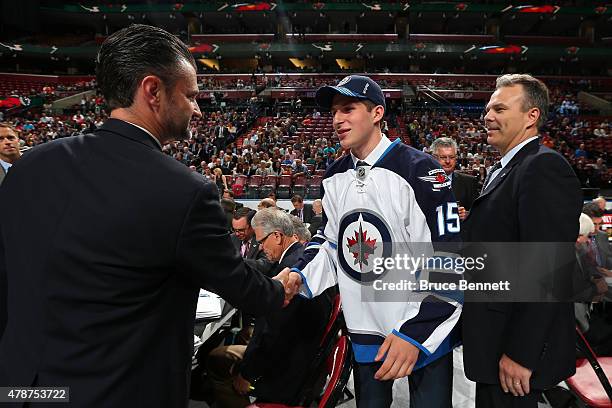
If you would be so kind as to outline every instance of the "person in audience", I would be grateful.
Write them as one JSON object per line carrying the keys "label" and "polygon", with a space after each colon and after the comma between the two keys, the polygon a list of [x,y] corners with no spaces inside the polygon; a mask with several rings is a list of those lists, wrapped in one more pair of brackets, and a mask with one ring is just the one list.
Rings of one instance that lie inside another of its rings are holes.
{"label": "person in audience", "polygon": [[432,154],[439,162],[451,182],[451,187],[457,201],[459,220],[464,221],[468,214],[474,201],[479,195],[478,183],[476,177],[466,174],[456,172],[457,154],[458,149],[457,144],[453,139],[446,137],[441,137],[434,140],[431,146]]}
{"label": "person in audience", "polygon": [[[0,269],[0,385],[68,386],[72,407],[187,407],[194,331],[194,313],[200,287],[213,291],[234,305],[257,315],[281,311],[285,298],[283,283],[264,276],[248,267],[232,245],[215,186],[161,151],[163,145],[190,139],[190,119],[200,117],[195,61],[187,46],[171,33],[150,25],[134,24],[114,32],[105,39],[96,56],[97,80],[111,111],[109,120],[91,134],[64,138],[31,149],[11,170],[1,189],[0,209],[11,216],[0,219],[2,265]],[[34,216],[44,209],[44,216]]]}
{"label": "person in audience", "polygon": [[[281,311],[256,320],[253,336],[247,345],[233,345],[220,347],[212,351],[208,359],[208,366],[213,382],[217,406],[227,408],[244,407],[250,404],[249,395],[257,398],[257,402],[280,403],[290,405],[296,404],[313,359],[317,351],[330,315],[332,303],[329,293],[319,299],[293,299],[291,303]],[[276,208],[267,208],[257,212],[252,221],[256,239],[270,261],[275,262],[273,274],[298,261],[303,252],[303,247],[294,236],[295,232],[290,215]]]}
{"label": "person in audience", "polygon": [[312,204],[313,216],[311,219],[308,229],[311,235],[311,236],[315,236],[322,224],[322,218],[323,212],[322,203],[321,199],[315,199]]}
{"label": "person in audience", "polygon": [[296,216],[290,215],[293,225],[295,233],[294,236],[300,244],[305,245],[310,241],[311,235],[305,224]]}
{"label": "person in audience", "polygon": [[265,178],[267,176],[271,174],[271,172],[269,168],[268,169],[268,164],[267,162],[262,160],[259,167],[256,171],[255,174],[261,176]]}
{"label": "person in audience", "polygon": [[597,204],[599,208],[603,211],[607,210],[606,209],[606,200],[605,198],[600,196],[600,197],[595,198],[593,201],[593,203]]}
{"label": "person in audience", "polygon": [[292,169],[292,176],[295,180],[298,176],[308,176],[309,174],[307,166],[303,164],[301,159],[297,158],[296,160],[295,158],[295,163]]}
{"label": "person in audience", "polygon": [[[608,286],[600,271],[596,258],[594,246],[591,239],[596,230],[594,223],[589,215],[582,213],[579,219],[580,228],[578,237],[576,242],[577,271],[574,275],[574,280],[573,284],[574,290],[574,300],[577,302],[588,303],[601,301],[604,295],[608,290]],[[579,320],[583,326],[589,326],[583,322],[584,316],[580,316]],[[579,308],[583,314],[584,312],[583,308]]]}
{"label": "person in audience", "polygon": [[604,212],[603,212],[596,202],[593,202],[583,205],[582,213],[590,217],[592,222],[594,223],[594,232],[590,235],[591,244],[596,260],[597,266],[608,270],[612,270],[612,246],[609,241],[607,233],[601,230]]}
{"label": "person in audience", "polygon": [[13,126],[7,123],[0,123],[0,185],[2,184],[11,166],[21,157],[20,146],[20,139],[17,132]]}
{"label": "person in audience", "polygon": [[306,223],[310,223],[314,214],[312,208],[312,204],[305,204],[302,196],[296,194],[292,196],[291,201],[294,208],[290,213],[292,215],[298,217],[301,221]]}
{"label": "person in audience", "polygon": [[258,205],[258,210],[259,210],[267,208],[276,208],[276,201],[270,198],[265,198],[261,200]]}
{"label": "person in audience", "polygon": [[233,229],[232,241],[234,245],[244,259],[255,269],[264,274],[269,275],[272,266],[271,262],[267,259],[266,255],[255,238],[255,233],[251,223],[256,211],[246,207],[242,207],[234,212],[232,222],[232,231]]}
{"label": "person in audience", "polygon": [[217,167],[212,170],[214,171],[213,172],[214,182],[218,189],[219,194],[221,195],[224,191],[228,189],[227,181],[225,176],[222,171],[221,168]]}

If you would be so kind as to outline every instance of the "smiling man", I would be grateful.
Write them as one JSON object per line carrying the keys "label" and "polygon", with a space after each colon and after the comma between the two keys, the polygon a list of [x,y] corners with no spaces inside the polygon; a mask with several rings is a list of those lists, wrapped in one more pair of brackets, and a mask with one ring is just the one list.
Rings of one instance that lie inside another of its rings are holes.
{"label": "smiling man", "polygon": [[373,269],[372,257],[394,257],[401,248],[421,246],[427,254],[433,256],[446,244],[458,240],[459,220],[456,202],[444,171],[431,156],[405,145],[398,139],[392,143],[382,132],[381,125],[386,109],[385,97],[379,85],[368,77],[353,75],[345,78],[336,85],[321,87],[316,94],[316,101],[323,108],[331,110],[334,128],[343,149],[349,149],[350,153],[335,161],[328,169],[322,182],[324,211],[322,225],[305,250],[303,259],[290,270],[281,272],[288,275],[289,285],[307,297],[316,297],[337,283],[341,293],[343,309],[355,356],[355,376],[358,408],[382,408],[391,406],[393,380],[408,376],[411,407],[451,407],[452,375],[452,349],[455,344],[454,329],[461,311],[461,302],[431,293],[407,293],[398,300],[389,293],[381,293],[381,301],[362,300],[363,293],[371,291],[373,282],[386,276],[403,279],[414,279],[414,273],[393,268],[378,275]]}
{"label": "smiling man", "polygon": [[247,268],[230,240],[216,186],[161,151],[161,144],[189,138],[190,120],[201,116],[197,101],[196,64],[186,45],[175,36],[157,27],[135,24],[109,35],[101,45],[96,62],[97,81],[111,110],[110,119],[94,132],[56,140],[33,148],[11,169],[2,187],[1,210],[12,215],[0,219],[0,332],[6,327],[0,341],[0,386],[62,386],[70,388],[70,405],[76,407],[139,407],[182,408],[187,406],[193,344],[194,316],[200,287],[213,291],[235,306],[257,315],[280,310],[284,301],[283,285]]}
{"label": "smiling man", "polygon": [[[500,152],[501,160],[493,166],[485,182],[481,195],[476,199],[464,224],[462,235],[466,243],[507,243],[505,252],[486,262],[495,265],[473,275],[475,281],[487,281],[492,274],[511,279],[517,276],[524,277],[520,287],[515,287],[512,294],[515,302],[503,303],[491,298],[471,303],[471,295],[466,291],[463,316],[464,364],[467,377],[476,382],[476,407],[536,407],[540,392],[571,376],[575,368],[574,331],[574,313],[572,303],[532,296],[533,290],[544,287],[551,279],[555,289],[571,284],[574,256],[573,244],[578,234],[578,221],[581,208],[581,194],[579,182],[567,161],[558,153],[538,143],[539,132],[546,120],[549,103],[548,90],[542,82],[528,75],[505,75],[497,79],[496,89],[486,107],[487,142]],[[530,244],[521,246],[520,256],[512,249],[525,242]],[[548,300],[538,304],[539,299]]]}

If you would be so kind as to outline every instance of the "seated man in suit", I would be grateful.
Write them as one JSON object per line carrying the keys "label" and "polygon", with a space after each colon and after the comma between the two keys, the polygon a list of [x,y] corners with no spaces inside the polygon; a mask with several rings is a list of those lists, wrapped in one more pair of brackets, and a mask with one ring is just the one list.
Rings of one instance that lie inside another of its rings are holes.
{"label": "seated man in suit", "polygon": [[[249,404],[248,394],[255,396],[261,401],[293,404],[306,378],[309,365],[315,355],[331,312],[332,302],[328,295],[320,298],[308,299],[297,297],[285,308],[279,312],[257,319],[253,336],[247,346],[236,345],[219,347],[211,352],[208,366],[214,383],[216,402],[219,407],[243,407]],[[294,227],[290,216],[282,210],[271,208],[261,210],[253,217],[252,224],[258,241],[269,259],[275,262],[274,274],[298,261],[303,252],[303,247],[294,237]]]}
{"label": "seated man in suit", "polygon": [[582,212],[590,217],[594,225],[595,230],[591,237],[591,242],[594,248],[597,266],[608,270],[612,270],[612,247],[609,242],[607,233],[601,230],[601,226],[603,222],[603,218],[604,212],[596,202],[592,202],[584,205],[582,211]]}
{"label": "seated man in suit", "polygon": [[308,228],[312,236],[316,235],[316,234],[322,223],[322,214],[323,210],[322,203],[321,199],[315,199],[312,204],[312,209],[314,214],[311,220]]}
{"label": "seated man in suit", "polygon": [[446,137],[441,137],[434,140],[431,146],[432,156],[437,159],[451,182],[451,187],[458,203],[458,212],[461,221],[465,220],[471,208],[474,201],[479,196],[479,191],[477,178],[466,174],[455,172],[457,161],[457,152],[458,148],[457,144],[453,139]]}
{"label": "seated man in suit", "polygon": [[296,216],[306,223],[310,223],[314,214],[313,215],[312,204],[304,204],[302,196],[296,194],[291,198],[291,202],[294,208],[289,214]]}
{"label": "seated man in suit", "polygon": [[247,207],[243,207],[235,210],[232,221],[232,228],[234,233],[231,237],[233,244],[240,253],[242,257],[248,265],[262,273],[269,276],[275,276],[270,274],[274,264],[268,260],[265,253],[261,248],[255,237],[255,233],[251,225],[251,221],[257,212]]}
{"label": "seated man in suit", "polygon": [[289,215],[293,223],[294,231],[294,236],[298,241],[301,245],[305,245],[311,240],[311,235],[305,224],[301,221],[298,217]]}

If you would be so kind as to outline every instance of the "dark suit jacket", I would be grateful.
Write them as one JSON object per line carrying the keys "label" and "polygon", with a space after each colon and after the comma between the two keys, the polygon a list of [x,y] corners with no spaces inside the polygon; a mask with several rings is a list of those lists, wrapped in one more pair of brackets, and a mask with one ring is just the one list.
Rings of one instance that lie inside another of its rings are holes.
{"label": "dark suit jacket", "polygon": [[61,139],[34,148],[13,167],[0,190],[0,208],[12,214],[0,220],[0,281],[8,282],[8,296],[0,294],[0,315],[9,316],[0,344],[0,386],[69,386],[71,405],[77,407],[187,407],[192,354],[194,317],[199,287],[214,291],[234,305],[258,314],[280,310],[284,297],[282,285],[246,268],[231,242],[214,185],[161,151],[147,133],[123,121],[110,118],[100,129],[91,134]]}
{"label": "dark suit jacket", "polygon": [[[250,249],[244,258],[246,263],[254,269],[262,273],[267,276],[271,277],[275,276],[272,273],[275,263],[269,261],[264,251],[260,248],[259,244],[255,238],[255,235],[251,239],[251,244]],[[236,235],[232,234],[232,242],[240,254],[242,241],[237,238]]]}
{"label": "dark suit jacket", "polygon": [[[570,286],[575,265],[574,243],[578,234],[578,220],[582,203],[580,185],[570,166],[560,154],[538,144],[537,139],[523,147],[476,201],[462,229],[465,246],[479,248],[478,242],[504,242],[505,251],[495,259],[489,255],[484,271],[473,273],[473,281],[487,281],[490,274],[512,279],[514,276],[500,276],[509,271],[524,277],[534,276],[529,285],[520,287],[518,291],[537,291],[542,283],[535,276],[546,277],[554,283],[553,292],[562,291]],[[467,377],[480,383],[498,384],[498,363],[503,353],[520,364],[533,370],[530,386],[534,389],[547,388],[572,375],[575,370],[574,318],[573,305],[568,302],[530,303],[470,302],[475,295],[466,290],[463,314],[464,363]],[[512,246],[516,242],[532,243],[522,248],[526,256],[517,258]],[[555,242],[554,246],[537,244],[542,242]],[[472,257],[479,251],[467,251]],[[538,262],[538,269],[532,266]],[[524,295],[516,292],[511,295]]]}
{"label": "dark suit jacket", "polygon": [[[253,336],[247,347],[243,361],[240,366],[240,372],[245,378],[253,383],[255,389],[253,393],[260,401],[284,403],[293,405],[307,374],[309,365],[315,355],[331,312],[332,302],[327,292],[312,299],[296,296],[287,307],[282,310],[257,319]],[[302,256],[303,246],[295,242],[288,250],[280,264],[276,264],[274,275],[286,267],[292,267]]]}
{"label": "dark suit jacket", "polygon": [[322,223],[322,215],[314,215],[311,220],[310,223],[309,227],[309,231],[313,237],[316,234]]}
{"label": "dark suit jacket", "polygon": [[[303,213],[303,222],[306,223],[310,223],[313,216],[314,216],[314,212],[312,209],[312,205],[310,204],[304,204]],[[298,211],[299,210],[295,209],[290,212],[291,215],[298,216]]]}
{"label": "dark suit jacket", "polygon": [[452,178],[452,183],[451,187],[457,201],[464,207],[469,211],[472,207],[474,200],[479,196],[479,185],[476,177],[456,172],[454,172]]}
{"label": "dark suit jacket", "polygon": [[598,231],[595,235],[595,240],[599,254],[601,258],[602,266],[607,269],[612,269],[612,247],[608,239],[607,233],[602,231]]}

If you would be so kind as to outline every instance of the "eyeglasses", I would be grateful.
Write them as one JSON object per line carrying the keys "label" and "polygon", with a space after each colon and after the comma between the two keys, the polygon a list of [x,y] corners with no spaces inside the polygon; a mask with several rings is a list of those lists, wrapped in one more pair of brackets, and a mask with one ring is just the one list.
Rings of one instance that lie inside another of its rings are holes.
{"label": "eyeglasses", "polygon": [[281,234],[280,232],[276,231],[272,231],[263,238],[262,239],[257,241],[259,245],[263,245],[263,243],[267,240],[269,236],[276,233]]}
{"label": "eyeglasses", "polygon": [[233,232],[239,233],[243,233],[246,232],[247,228],[246,227],[244,228],[232,228]]}

